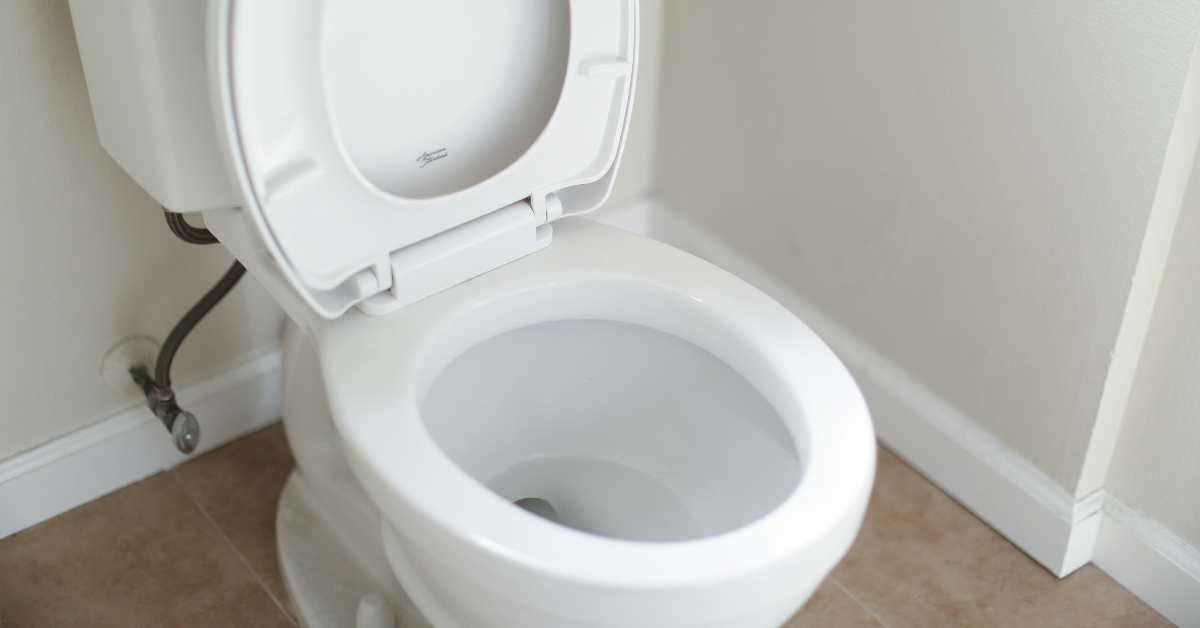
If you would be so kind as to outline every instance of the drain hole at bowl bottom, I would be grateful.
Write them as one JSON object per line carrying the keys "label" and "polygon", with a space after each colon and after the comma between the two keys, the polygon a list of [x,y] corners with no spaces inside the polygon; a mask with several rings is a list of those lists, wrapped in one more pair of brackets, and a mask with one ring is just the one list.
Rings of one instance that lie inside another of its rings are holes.
{"label": "drain hole at bowl bottom", "polygon": [[543,499],[530,497],[516,500],[514,504],[529,512],[556,523],[560,523],[558,517],[550,503]]}
{"label": "drain hole at bowl bottom", "polygon": [[625,466],[595,459],[575,457],[546,457],[529,460],[512,466],[486,482],[489,488],[521,508],[549,520],[574,529],[606,537],[643,541],[683,541],[704,536],[695,518],[676,494],[659,480],[648,474]]}

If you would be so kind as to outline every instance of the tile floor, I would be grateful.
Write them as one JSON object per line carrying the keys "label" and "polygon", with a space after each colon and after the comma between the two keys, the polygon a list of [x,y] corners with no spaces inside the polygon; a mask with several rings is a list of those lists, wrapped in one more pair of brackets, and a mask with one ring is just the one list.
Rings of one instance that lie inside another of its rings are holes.
{"label": "tile floor", "polygon": [[[0,628],[78,626],[122,628],[204,626],[295,627],[274,558],[273,519],[278,494],[293,463],[281,428],[278,424],[0,541]],[[1091,565],[1062,580],[1055,578],[886,450],[880,450],[877,481],[863,529],[848,556],[785,628],[996,626],[1168,626],[1172,624]]]}

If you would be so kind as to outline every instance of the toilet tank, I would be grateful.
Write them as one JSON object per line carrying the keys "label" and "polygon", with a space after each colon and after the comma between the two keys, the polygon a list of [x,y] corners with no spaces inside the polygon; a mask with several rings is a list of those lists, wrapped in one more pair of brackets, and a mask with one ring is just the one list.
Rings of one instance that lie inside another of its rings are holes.
{"label": "toilet tank", "polygon": [[207,0],[68,0],[97,131],[102,146],[130,176],[167,209],[178,213],[239,206],[241,199],[229,177],[218,139],[208,87],[206,40]]}

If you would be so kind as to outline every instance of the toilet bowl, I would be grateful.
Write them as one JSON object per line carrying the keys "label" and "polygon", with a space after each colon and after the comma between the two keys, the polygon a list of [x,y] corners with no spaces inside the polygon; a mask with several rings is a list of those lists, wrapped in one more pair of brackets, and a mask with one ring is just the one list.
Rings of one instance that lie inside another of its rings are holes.
{"label": "toilet bowl", "polygon": [[283,369],[284,423],[297,465],[281,497],[276,525],[281,570],[292,604],[304,626],[479,628],[775,628],[799,608],[846,552],[862,521],[874,473],[874,439],[867,408],[850,375],[826,345],[790,312],[739,278],[671,246],[579,217],[603,204],[612,189],[627,134],[639,63],[637,0],[440,0],[432,2],[289,0],[71,1],[72,14],[102,144],[169,211],[204,211],[204,223],[288,313]]}
{"label": "toilet bowl", "polygon": [[[435,626],[659,626],[779,627],[802,604],[850,546],[865,510],[874,468],[874,442],[867,409],[852,379],[828,347],[787,310],[735,276],[667,245],[580,218],[556,224],[555,245],[383,317],[351,314],[312,329],[333,423],[354,476],[379,510],[386,555],[405,591]],[[530,498],[546,502],[552,511],[539,516],[513,504]]]}
{"label": "toilet bowl", "polygon": [[[389,569],[397,580],[396,607],[410,604],[436,628],[544,626],[777,627],[796,611],[848,549],[861,523],[874,474],[874,439],[865,404],[848,372],[823,342],[788,310],[729,273],[668,245],[584,219],[557,223],[554,245],[383,317],[356,313],[317,323],[305,333],[292,323],[284,356],[284,421],[298,468],[292,483],[306,482],[311,501],[365,563],[377,553],[376,574]],[[293,582],[308,578],[285,542],[284,573],[293,601],[310,596]],[[539,515],[516,505],[532,498],[550,508]],[[286,493],[280,512],[295,509]],[[281,514],[280,538],[290,535]]]}

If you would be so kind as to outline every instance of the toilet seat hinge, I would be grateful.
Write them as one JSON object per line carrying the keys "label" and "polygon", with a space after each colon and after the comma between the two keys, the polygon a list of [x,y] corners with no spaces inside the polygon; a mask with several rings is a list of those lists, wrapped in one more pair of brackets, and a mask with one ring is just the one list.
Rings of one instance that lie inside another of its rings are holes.
{"label": "toilet seat hinge", "polygon": [[535,193],[528,198],[535,217],[535,224],[540,225],[547,224],[562,217],[563,211],[563,206],[559,198],[553,193]]}
{"label": "toilet seat hinge", "polygon": [[[368,295],[364,289],[364,298],[356,304],[359,309],[370,315],[386,314],[492,270],[547,246],[551,238],[550,226],[537,224],[537,216],[528,202],[521,201],[389,254],[385,268],[373,266],[359,273],[372,288],[388,284]],[[561,205],[554,199],[550,206],[557,205],[561,216]]]}

